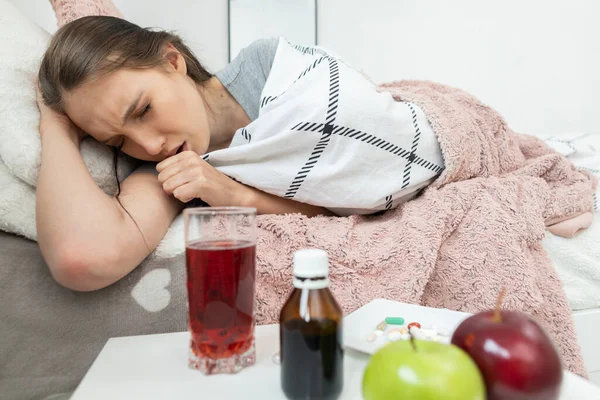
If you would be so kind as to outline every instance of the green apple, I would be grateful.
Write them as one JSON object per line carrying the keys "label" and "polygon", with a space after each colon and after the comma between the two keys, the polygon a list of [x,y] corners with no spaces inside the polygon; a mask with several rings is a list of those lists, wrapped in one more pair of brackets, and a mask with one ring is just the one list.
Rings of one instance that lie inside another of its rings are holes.
{"label": "green apple", "polygon": [[363,395],[365,400],[391,400],[400,399],[423,400],[484,400],[486,396],[485,385],[481,374],[477,366],[467,354],[457,346],[428,341],[415,340],[392,342],[375,353],[370,360],[363,377]]}

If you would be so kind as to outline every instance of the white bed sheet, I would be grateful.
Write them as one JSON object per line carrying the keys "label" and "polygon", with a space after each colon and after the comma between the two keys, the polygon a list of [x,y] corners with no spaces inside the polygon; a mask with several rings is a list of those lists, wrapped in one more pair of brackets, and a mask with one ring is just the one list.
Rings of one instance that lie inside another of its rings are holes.
{"label": "white bed sheet", "polygon": [[559,237],[548,233],[543,243],[548,254],[551,258],[561,280],[570,306],[572,310],[581,310],[600,307],[600,213],[595,213],[594,222],[592,226],[572,239]]}
{"label": "white bed sheet", "polygon": [[[570,239],[554,236],[548,232],[543,244],[563,283],[571,310],[582,310],[600,307],[600,184],[595,196],[595,214],[592,226],[575,237]],[[577,166],[587,170],[600,179],[600,133],[590,133],[586,134],[574,133],[555,137],[545,138],[546,143],[567,157]]]}

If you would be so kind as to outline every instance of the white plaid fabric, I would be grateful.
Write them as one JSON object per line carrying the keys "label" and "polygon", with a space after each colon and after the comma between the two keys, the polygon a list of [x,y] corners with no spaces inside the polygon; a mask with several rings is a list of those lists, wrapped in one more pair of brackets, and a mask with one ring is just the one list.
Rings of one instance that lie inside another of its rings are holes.
{"label": "white plaid fabric", "polygon": [[443,171],[443,161],[438,141],[422,110],[415,104],[395,101],[389,93],[378,93],[375,86],[365,76],[318,48],[291,46],[283,37],[279,43],[271,71],[261,96],[259,117],[249,125],[235,133],[231,147],[205,155],[206,160],[222,172],[241,182],[279,196],[327,208],[340,215],[365,214],[393,208],[411,198]]}

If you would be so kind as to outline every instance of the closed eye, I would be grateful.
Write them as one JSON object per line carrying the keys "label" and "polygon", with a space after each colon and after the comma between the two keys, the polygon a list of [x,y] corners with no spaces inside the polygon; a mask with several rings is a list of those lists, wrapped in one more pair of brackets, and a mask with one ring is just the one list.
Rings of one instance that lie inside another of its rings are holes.
{"label": "closed eye", "polygon": [[142,110],[138,115],[136,118],[139,120],[143,118],[144,116],[145,115],[150,111],[151,107],[151,103],[147,103]]}

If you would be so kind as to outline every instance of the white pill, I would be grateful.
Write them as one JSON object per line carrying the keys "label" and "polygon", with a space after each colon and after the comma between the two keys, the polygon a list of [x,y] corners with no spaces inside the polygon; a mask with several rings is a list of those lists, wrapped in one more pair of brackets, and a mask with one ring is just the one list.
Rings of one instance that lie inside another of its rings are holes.
{"label": "white pill", "polygon": [[377,337],[379,337],[383,335],[385,333],[381,330],[375,330],[374,333]]}
{"label": "white pill", "polygon": [[424,340],[426,339],[426,336],[421,333],[421,329],[415,326],[414,326],[410,328],[410,333],[415,339]]}
{"label": "white pill", "polygon": [[396,341],[401,339],[402,335],[399,331],[392,331],[387,334],[387,339],[391,341]]}
{"label": "white pill", "polygon": [[450,344],[451,342],[451,338],[450,338],[446,336],[440,336],[439,342],[442,343],[446,344]]}
{"label": "white pill", "polygon": [[432,329],[425,329],[421,328],[420,331],[423,335],[429,338],[432,338],[437,335],[437,331],[436,331]]}

